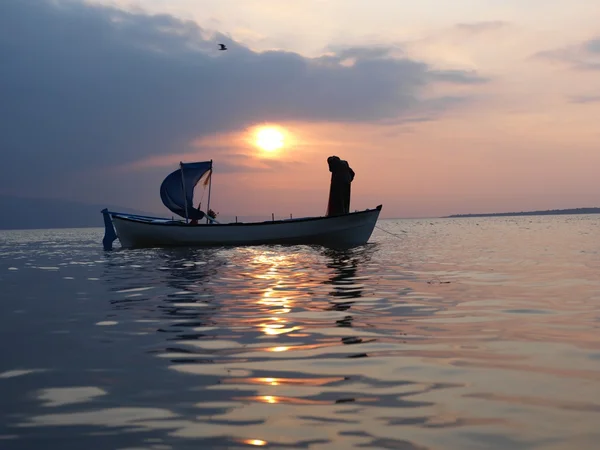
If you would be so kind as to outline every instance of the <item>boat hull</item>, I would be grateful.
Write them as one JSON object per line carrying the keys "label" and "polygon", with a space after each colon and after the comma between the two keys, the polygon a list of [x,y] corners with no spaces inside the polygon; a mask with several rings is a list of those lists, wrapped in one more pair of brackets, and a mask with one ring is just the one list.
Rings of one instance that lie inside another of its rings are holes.
{"label": "boat hull", "polygon": [[108,212],[116,231],[116,235],[123,248],[176,247],[246,246],[257,245],[319,245],[328,247],[345,248],[366,244],[371,236],[383,206],[379,205],[377,208],[338,216],[308,218],[252,223],[210,224],[189,224],[164,220],[154,221],[130,215]]}

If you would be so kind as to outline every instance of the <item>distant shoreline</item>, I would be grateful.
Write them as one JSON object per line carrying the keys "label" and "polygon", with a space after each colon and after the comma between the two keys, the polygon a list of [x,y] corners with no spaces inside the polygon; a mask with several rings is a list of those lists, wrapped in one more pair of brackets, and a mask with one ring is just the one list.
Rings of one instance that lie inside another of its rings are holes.
{"label": "distant shoreline", "polygon": [[515,212],[493,213],[458,214],[441,217],[444,218],[457,218],[480,217],[495,217],[518,216],[527,216],[550,215],[565,215],[588,214],[600,214],[600,208],[596,207],[592,208],[579,208],[567,209],[551,210],[535,211]]}

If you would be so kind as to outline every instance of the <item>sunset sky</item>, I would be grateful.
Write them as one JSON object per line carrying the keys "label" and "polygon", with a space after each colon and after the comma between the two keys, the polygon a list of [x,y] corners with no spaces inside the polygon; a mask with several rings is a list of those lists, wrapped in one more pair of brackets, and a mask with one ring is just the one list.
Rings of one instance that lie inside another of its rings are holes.
{"label": "sunset sky", "polygon": [[[159,185],[180,161],[214,160],[212,206],[223,215],[320,215],[325,212],[329,187],[328,156],[337,155],[348,161],[357,175],[352,187],[352,210],[384,205],[382,217],[418,217],[465,213],[600,206],[600,3],[587,0],[457,0],[453,2],[386,0],[147,0],[131,1],[1,0],[0,11],[0,194],[58,198],[128,207],[170,215],[160,202]],[[280,130],[282,142],[271,152],[256,146],[256,133],[263,129]],[[227,44],[228,51],[218,51],[218,43]]]}

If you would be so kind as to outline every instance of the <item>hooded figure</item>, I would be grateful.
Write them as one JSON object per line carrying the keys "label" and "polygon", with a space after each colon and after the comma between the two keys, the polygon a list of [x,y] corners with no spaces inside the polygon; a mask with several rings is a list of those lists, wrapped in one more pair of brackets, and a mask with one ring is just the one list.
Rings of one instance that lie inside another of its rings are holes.
{"label": "hooded figure", "polygon": [[329,199],[327,211],[327,216],[345,214],[350,213],[350,205],[351,183],[356,175],[347,162],[336,156],[330,156],[327,161],[332,174],[331,179]]}

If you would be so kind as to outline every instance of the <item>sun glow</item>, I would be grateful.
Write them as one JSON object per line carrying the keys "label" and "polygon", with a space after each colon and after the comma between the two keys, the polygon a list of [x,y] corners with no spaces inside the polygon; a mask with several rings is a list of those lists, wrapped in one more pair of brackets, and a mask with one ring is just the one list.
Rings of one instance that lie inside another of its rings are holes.
{"label": "sun glow", "polygon": [[271,153],[279,150],[284,147],[285,141],[285,137],[283,132],[279,128],[270,126],[266,126],[257,129],[255,133],[255,139],[254,141],[255,145],[265,152]]}
{"label": "sun glow", "polygon": [[249,440],[244,440],[243,442],[249,445],[258,446],[264,446],[268,443],[266,441],[258,439],[247,439]]}

